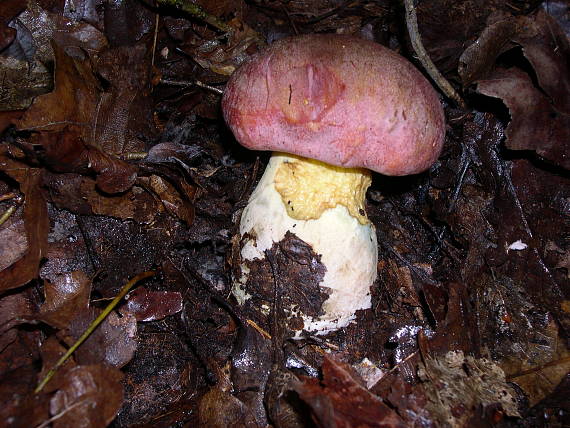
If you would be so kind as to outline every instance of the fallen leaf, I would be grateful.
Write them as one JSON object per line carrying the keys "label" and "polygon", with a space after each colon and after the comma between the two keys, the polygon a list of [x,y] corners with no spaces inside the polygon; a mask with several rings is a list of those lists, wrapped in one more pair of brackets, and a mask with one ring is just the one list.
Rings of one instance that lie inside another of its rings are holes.
{"label": "fallen leaf", "polygon": [[418,375],[421,380],[427,401],[425,407],[430,413],[437,426],[449,426],[458,427],[471,426],[469,422],[476,418],[480,418],[481,410],[500,403],[503,412],[512,417],[520,417],[515,400],[517,396],[516,392],[506,381],[505,375],[501,368],[488,359],[477,359],[471,356],[465,356],[462,351],[450,351],[441,357],[425,356],[418,369]]}
{"label": "fallen leaf", "polygon": [[23,220],[21,210],[17,210],[11,217],[0,229],[0,242],[3,242],[0,246],[0,271],[1,271],[12,264],[24,255],[28,247],[24,221]]}
{"label": "fallen leaf", "polygon": [[181,311],[183,307],[182,295],[178,292],[160,291],[150,291],[143,287],[140,287],[129,293],[125,298],[127,303],[122,307],[121,312],[125,311],[134,315],[137,321],[153,321],[162,319],[167,316],[175,314]]}
{"label": "fallen leaf", "polygon": [[[21,191],[25,195],[24,210],[24,218],[28,248],[24,255],[11,265],[0,272],[0,291],[16,288],[27,283],[38,276],[40,263],[47,251],[47,237],[50,227],[47,209],[47,205],[40,188],[41,178],[41,171],[31,168],[26,170],[26,174],[21,185]],[[2,168],[2,160],[0,157],[0,171]],[[22,174],[21,170],[18,175]]]}
{"label": "fallen leaf", "polygon": [[44,283],[45,302],[40,306],[40,313],[38,318],[56,328],[64,328],[68,327],[70,322],[76,317],[78,313],[87,310],[89,303],[89,299],[91,288],[91,282],[87,276],[80,270],[75,272],[62,274],[55,277],[53,283],[46,280]]}
{"label": "fallen leaf", "polygon": [[146,182],[147,187],[154,192],[160,199],[165,209],[172,215],[185,222],[187,225],[191,225],[194,219],[194,208],[190,201],[182,199],[172,184],[158,175],[152,174]]}
{"label": "fallen leaf", "polygon": [[69,427],[84,428],[104,428],[114,419],[123,402],[123,388],[121,382],[123,375],[118,369],[102,365],[89,365],[85,366],[79,366],[68,371],[64,381],[60,388],[52,397],[50,403],[50,412],[53,418],[52,424],[54,428],[65,428]]}
{"label": "fallen leaf", "polygon": [[515,383],[526,393],[531,407],[552,393],[555,388],[570,371],[570,351],[565,344],[565,340],[560,337],[559,329],[555,321],[550,320],[549,324],[536,336],[534,340],[527,343],[523,355],[527,358],[521,358],[521,354],[506,357],[501,363],[509,381]]}
{"label": "fallen leaf", "polygon": [[359,427],[382,427],[387,428],[398,427],[402,428],[406,426],[401,418],[378,397],[366,389],[357,378],[355,373],[349,365],[337,361],[326,355],[322,366],[323,378],[322,383],[312,378],[305,378],[299,383],[295,385],[294,389],[311,408],[319,427],[336,427],[340,428]]}
{"label": "fallen leaf", "polygon": [[16,32],[14,28],[9,27],[8,24],[11,20],[20,14],[26,7],[26,2],[22,0],[4,0],[0,5],[0,52],[7,48],[12,43],[16,36]]}
{"label": "fallen leaf", "polygon": [[[120,368],[127,364],[132,358],[137,346],[136,338],[137,326],[135,317],[127,313],[120,317],[116,312],[111,312],[75,353],[76,360],[80,365],[99,364],[105,364],[113,367]],[[83,333],[100,312],[97,308],[90,308],[79,313],[65,332],[65,341],[71,346]]]}
{"label": "fallen leaf", "polygon": [[15,122],[16,126],[21,130],[63,131],[67,125],[75,125],[81,128],[81,135],[85,141],[90,141],[93,134],[93,122],[97,115],[96,109],[100,98],[100,91],[99,84],[93,74],[89,60],[73,58],[66,54],[63,48],[54,43],[53,47],[55,58],[55,83],[54,91],[36,98],[30,108],[26,111],[21,119]]}
{"label": "fallen leaf", "polygon": [[483,94],[501,99],[510,111],[511,120],[506,130],[507,139],[506,146],[513,150],[532,150],[549,161],[570,170],[570,148],[567,143],[570,139],[570,116],[556,109],[542,92],[534,86],[530,77],[518,68],[496,70],[488,79],[477,81],[477,91]]}

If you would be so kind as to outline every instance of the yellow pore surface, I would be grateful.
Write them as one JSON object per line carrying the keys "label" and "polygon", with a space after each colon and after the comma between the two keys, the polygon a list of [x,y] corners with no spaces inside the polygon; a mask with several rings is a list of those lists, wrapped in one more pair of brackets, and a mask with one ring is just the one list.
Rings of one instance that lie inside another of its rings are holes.
{"label": "yellow pore surface", "polygon": [[346,207],[350,215],[357,219],[362,224],[369,223],[365,210],[365,193],[371,182],[371,172],[361,168],[346,168],[334,166],[315,160],[288,155],[293,159],[284,162],[279,166],[275,174],[275,188],[280,195],[290,217],[299,220],[305,220],[318,219],[325,210],[341,205]]}

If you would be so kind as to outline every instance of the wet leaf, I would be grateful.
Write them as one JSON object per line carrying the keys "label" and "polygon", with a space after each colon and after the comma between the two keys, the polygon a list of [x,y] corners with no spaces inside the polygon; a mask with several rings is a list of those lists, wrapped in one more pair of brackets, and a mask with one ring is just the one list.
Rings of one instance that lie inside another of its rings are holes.
{"label": "wet leaf", "polygon": [[403,420],[377,396],[368,391],[361,383],[357,376],[348,365],[337,361],[330,357],[326,356],[322,365],[323,377],[322,383],[315,379],[305,377],[294,389],[311,408],[318,426],[327,427],[335,426],[340,428],[345,427],[405,427]]}
{"label": "wet leaf", "polygon": [[45,302],[40,308],[40,313],[39,318],[43,321],[57,328],[66,328],[72,320],[76,317],[78,313],[85,311],[89,305],[89,299],[91,288],[91,282],[87,276],[81,271],[77,271],[72,273],[62,274],[54,278],[54,282],[45,281],[44,286]]}
{"label": "wet leaf", "polygon": [[[41,177],[41,172],[36,169],[26,169],[21,186],[21,191],[25,195],[24,210],[24,218],[28,247],[26,253],[11,265],[0,272],[0,291],[6,290],[18,287],[27,283],[38,276],[40,262],[46,254],[47,248],[47,237],[50,225],[48,215],[46,202],[40,189]],[[0,157],[0,170],[4,168]],[[18,177],[23,173],[18,170]]]}
{"label": "wet leaf", "polygon": [[104,428],[114,419],[123,402],[123,388],[121,382],[123,375],[118,369],[102,365],[89,365],[85,366],[79,366],[68,371],[62,385],[51,399],[50,404],[50,414],[54,417],[53,426],[59,428],[69,427],[88,428]]}
{"label": "wet leaf", "polygon": [[176,314],[182,310],[183,305],[181,293],[177,292],[161,291],[150,291],[143,287],[139,287],[126,296],[126,303],[121,311],[126,311],[134,315],[137,321],[153,321],[162,319],[170,315]]}
{"label": "wet leaf", "polygon": [[[115,312],[111,312],[107,317],[78,349],[75,354],[76,360],[80,365],[97,364],[105,364],[112,367],[121,368],[131,360],[137,347],[136,338],[137,327],[135,317],[127,313],[120,317]],[[81,311],[68,328],[65,339],[69,346],[74,343],[84,332],[100,311],[94,308],[87,310]]]}
{"label": "wet leaf", "polygon": [[24,221],[21,216],[21,209],[12,215],[11,219],[0,228],[0,241],[3,243],[0,247],[0,271],[9,266],[22,257],[25,253],[28,247]]}

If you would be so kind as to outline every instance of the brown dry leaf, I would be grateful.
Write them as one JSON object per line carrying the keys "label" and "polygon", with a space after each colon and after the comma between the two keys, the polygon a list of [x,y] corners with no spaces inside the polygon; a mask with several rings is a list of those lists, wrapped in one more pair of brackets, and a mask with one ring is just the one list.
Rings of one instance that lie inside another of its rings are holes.
{"label": "brown dry leaf", "polygon": [[41,159],[51,170],[58,172],[72,172],[84,174],[91,170],[97,174],[97,186],[103,191],[110,194],[123,192],[131,188],[137,178],[137,168],[121,160],[107,154],[95,147],[86,143],[81,135],[82,129],[77,126],[66,126],[61,132],[42,132],[35,135],[31,138],[32,156],[36,154],[36,146],[42,148]]}
{"label": "brown dry leaf", "polygon": [[522,52],[532,66],[536,75],[538,84],[550,99],[555,107],[565,113],[570,113],[570,67],[568,59],[570,55],[570,43],[563,31],[553,18],[542,10],[534,15],[528,16],[510,16],[499,19],[490,19],[491,22],[475,42],[465,50],[460,59],[459,73],[465,86],[475,81],[487,78],[494,67],[497,57],[501,54],[517,46],[522,47]]}
{"label": "brown dry leaf", "polygon": [[229,375],[229,366],[221,367],[211,361],[218,381],[216,385],[212,387],[201,398],[198,406],[199,420],[199,426],[205,428],[239,428],[244,427],[261,428],[262,426],[256,422],[255,417],[249,407],[230,392],[232,384]]}
{"label": "brown dry leaf", "polygon": [[123,375],[118,369],[102,365],[89,365],[85,366],[79,366],[68,371],[60,388],[50,400],[50,413],[54,419],[52,423],[54,428],[65,428],[69,427],[82,428],[104,428],[114,419],[123,402],[123,388],[121,382]]}
{"label": "brown dry leaf", "polygon": [[141,42],[133,46],[125,46],[113,47],[100,53],[96,66],[97,72],[109,82],[109,88],[102,94],[101,101],[97,108],[97,125],[93,143],[107,153],[115,155],[133,152],[142,152],[146,150],[146,144],[141,138],[150,139],[154,133],[152,114],[152,98],[150,94],[150,55],[146,44]]}
{"label": "brown dry leaf", "polygon": [[506,144],[508,148],[515,150],[533,150],[539,155],[553,163],[570,170],[570,147],[568,143],[570,139],[570,115],[556,109],[542,92],[534,86],[530,77],[519,69],[513,68],[506,70],[501,69],[496,71],[488,79],[477,81],[477,91],[483,94],[501,99],[510,110],[511,120],[506,130],[507,139]]}
{"label": "brown dry leaf", "polygon": [[167,316],[175,314],[181,311],[183,307],[182,295],[178,292],[160,291],[150,291],[143,287],[139,287],[126,296],[126,303],[121,310],[121,314],[125,311],[134,315],[137,321],[153,321],[162,319]]}
{"label": "brown dry leaf", "polygon": [[516,356],[508,357],[501,363],[509,381],[517,384],[526,394],[532,407],[546,397],[550,395],[561,381],[570,371],[570,351],[565,344],[564,338],[560,337],[558,327],[555,321],[551,320],[546,329],[541,332],[539,340],[529,341],[524,352],[526,359],[522,358],[519,352]]}
{"label": "brown dry leaf", "polygon": [[322,383],[312,378],[305,378],[293,387],[299,395],[311,408],[318,426],[323,427],[330,427],[334,426],[339,428],[360,427],[381,427],[388,428],[397,427],[404,428],[405,424],[400,417],[377,396],[368,391],[361,383],[353,370],[349,365],[337,361],[326,355],[322,366],[323,378]]}
{"label": "brown dry leaf", "polygon": [[171,183],[157,175],[151,175],[148,180],[148,187],[160,198],[165,209],[172,215],[183,221],[188,225],[191,225],[194,219],[194,208],[190,201],[184,201]]}
{"label": "brown dry leaf", "polygon": [[[42,369],[38,376],[38,379],[44,379],[47,374],[56,364],[59,359],[66,353],[67,349],[60,342],[55,335],[52,335],[47,338],[41,343],[40,352],[42,363]],[[53,392],[60,388],[66,381],[67,372],[71,369],[77,367],[74,356],[72,355],[58,368],[53,377],[46,385],[42,391],[42,392],[47,393]]]}
{"label": "brown dry leaf", "polygon": [[224,391],[214,385],[207,393],[203,395],[200,401],[198,411],[199,413],[200,427],[207,428],[239,428],[243,427],[262,428],[255,421],[248,408],[244,403],[227,391]]}
{"label": "brown dry leaf", "polygon": [[91,285],[90,279],[81,271],[74,271],[76,272],[62,274],[55,277],[53,283],[46,280],[44,284],[45,302],[40,308],[40,314],[38,318],[56,328],[64,328],[68,327],[71,320],[75,318],[79,312],[84,311],[88,308]]}
{"label": "brown dry leaf", "polygon": [[[127,313],[120,318],[116,312],[111,312],[75,353],[76,360],[80,365],[93,364],[105,364],[119,369],[129,362],[132,358],[137,346],[136,338],[137,326],[135,317],[131,314]],[[81,311],[66,331],[65,341],[71,346],[83,333],[100,312],[97,308]]]}
{"label": "brown dry leaf", "polygon": [[140,223],[149,224],[155,219],[158,214],[164,211],[163,205],[142,188],[134,185],[131,189],[124,193],[116,195],[105,195],[97,190],[95,182],[91,179],[82,177],[79,190],[79,193],[84,200],[88,202],[93,213],[123,219],[132,219]]}
{"label": "brown dry leaf", "polygon": [[35,308],[28,296],[24,293],[18,293],[5,296],[0,299],[0,352],[4,349],[9,341],[3,335],[15,326],[22,323],[24,318],[32,317],[35,312]]}
{"label": "brown dry leaf", "polygon": [[[47,209],[47,205],[40,188],[41,178],[41,171],[36,169],[28,168],[30,169],[17,171],[13,176],[17,176],[24,181],[21,182],[21,191],[25,195],[24,210],[24,218],[28,247],[26,253],[14,263],[0,272],[0,291],[6,290],[18,287],[25,284],[38,276],[40,262],[47,252],[47,237],[50,226]],[[12,175],[10,172],[2,167],[8,163],[3,163],[3,159],[0,157],[0,169]]]}
{"label": "brown dry leaf", "polygon": [[12,264],[24,255],[28,247],[24,221],[22,217],[23,212],[19,208],[11,217],[0,229],[0,241],[3,245],[0,245],[0,271],[1,271]]}
{"label": "brown dry leaf", "polygon": [[55,56],[55,87],[53,92],[37,97],[32,105],[26,112],[21,120],[16,121],[16,126],[20,129],[48,131],[63,131],[67,125],[76,125],[80,127],[84,141],[90,141],[93,134],[93,122],[97,115],[96,109],[100,96],[100,90],[99,85],[92,72],[90,61],[86,59],[82,60],[73,58],[66,54],[63,48],[54,43],[53,48]]}
{"label": "brown dry leaf", "polygon": [[495,66],[495,61],[499,55],[514,47],[513,39],[519,32],[523,31],[525,25],[529,23],[530,18],[524,16],[516,17],[511,16],[507,18],[499,20],[491,23],[484,29],[475,42],[465,49],[459,60],[458,72],[465,87],[475,81],[486,77]]}

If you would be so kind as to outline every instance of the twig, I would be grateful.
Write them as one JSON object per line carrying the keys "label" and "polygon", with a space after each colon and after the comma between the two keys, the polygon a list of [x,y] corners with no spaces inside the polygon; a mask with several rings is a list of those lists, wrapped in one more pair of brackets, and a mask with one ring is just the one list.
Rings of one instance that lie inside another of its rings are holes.
{"label": "twig", "polygon": [[203,21],[211,25],[217,29],[226,33],[233,33],[233,28],[231,27],[214,16],[209,14],[196,4],[191,2],[190,0],[157,0],[159,4],[174,7],[193,16],[194,17]]}
{"label": "twig", "polygon": [[89,326],[81,336],[68,350],[48,372],[41,382],[38,385],[34,391],[34,393],[39,393],[43,388],[55,374],[58,369],[89,336],[116,306],[119,302],[129,291],[136,283],[155,274],[155,272],[149,271],[140,274],[136,276],[125,285],[123,287],[119,293],[112,301]]}
{"label": "twig", "polygon": [[416,8],[413,4],[413,0],[403,0],[406,12],[406,22],[408,31],[412,46],[420,61],[426,71],[444,94],[455,102],[461,109],[466,109],[466,106],[463,100],[451,85],[443,76],[436,67],[430,58],[421,41],[417,20]]}
{"label": "twig", "polygon": [[205,89],[209,90],[219,95],[223,95],[223,90],[206,84],[202,82],[197,80],[191,81],[182,81],[166,79],[161,79],[160,82],[166,85],[175,86],[185,87],[186,88],[196,86]]}

